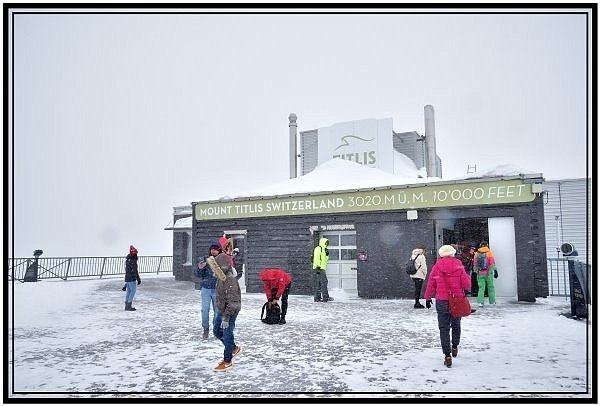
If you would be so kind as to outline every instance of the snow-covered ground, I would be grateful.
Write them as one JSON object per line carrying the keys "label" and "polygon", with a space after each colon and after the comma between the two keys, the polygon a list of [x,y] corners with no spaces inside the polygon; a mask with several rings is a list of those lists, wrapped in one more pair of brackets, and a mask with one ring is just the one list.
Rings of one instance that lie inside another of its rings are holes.
{"label": "snow-covered ground", "polygon": [[[174,397],[349,397],[370,399],[380,397],[436,398],[453,397],[591,398],[591,353],[592,329],[586,322],[563,316],[570,310],[568,299],[552,297],[528,304],[499,298],[497,307],[480,309],[473,315],[463,319],[460,351],[451,368],[443,366],[435,309],[413,309],[411,300],[365,300],[333,290],[334,303],[314,303],[311,296],[291,295],[286,325],[265,325],[258,319],[265,295],[245,293],[235,333],[237,342],[244,350],[234,361],[234,368],[224,373],[214,372],[213,368],[223,356],[223,345],[214,338],[201,340],[199,293],[191,282],[175,281],[171,274],[144,276],[134,301],[137,312],[123,312],[122,279],[51,281],[24,284],[18,282],[10,283],[9,336],[9,398],[63,397]],[[11,326],[14,309],[14,332]]]}

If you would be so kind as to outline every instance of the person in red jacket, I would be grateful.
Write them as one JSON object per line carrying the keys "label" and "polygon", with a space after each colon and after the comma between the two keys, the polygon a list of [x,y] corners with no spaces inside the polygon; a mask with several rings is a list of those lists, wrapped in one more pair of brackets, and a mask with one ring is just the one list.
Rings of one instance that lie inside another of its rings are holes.
{"label": "person in red jacket", "polygon": [[285,318],[288,306],[288,297],[291,286],[292,279],[290,275],[282,269],[278,268],[266,268],[259,274],[260,278],[263,282],[263,288],[268,301],[270,303],[269,306],[277,302],[281,297],[281,316],[279,324],[285,324],[286,322]]}
{"label": "person in red jacket", "polygon": [[[430,274],[424,296],[426,303],[426,307],[430,309],[432,301],[431,299],[433,295],[436,300],[435,304],[436,308],[442,349],[445,356],[444,365],[451,368],[452,362],[452,357],[457,357],[461,333],[461,318],[451,316],[448,307],[448,300],[450,291],[456,296],[465,296],[464,291],[469,291],[471,287],[471,279],[467,274],[461,261],[453,256],[456,254],[456,249],[450,245],[445,245],[439,248],[438,253],[441,258],[435,263]],[[450,330],[452,330],[452,336],[450,340]]]}

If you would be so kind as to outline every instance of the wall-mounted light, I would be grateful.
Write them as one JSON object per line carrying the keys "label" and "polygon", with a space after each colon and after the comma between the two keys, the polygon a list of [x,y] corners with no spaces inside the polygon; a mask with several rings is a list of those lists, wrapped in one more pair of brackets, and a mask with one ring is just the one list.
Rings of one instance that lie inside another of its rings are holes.
{"label": "wall-mounted light", "polygon": [[531,192],[535,194],[541,194],[543,191],[543,187],[541,183],[535,183],[531,184]]}
{"label": "wall-mounted light", "polygon": [[418,218],[418,214],[417,210],[409,210],[405,213],[407,213],[407,219],[410,220],[415,220]]}

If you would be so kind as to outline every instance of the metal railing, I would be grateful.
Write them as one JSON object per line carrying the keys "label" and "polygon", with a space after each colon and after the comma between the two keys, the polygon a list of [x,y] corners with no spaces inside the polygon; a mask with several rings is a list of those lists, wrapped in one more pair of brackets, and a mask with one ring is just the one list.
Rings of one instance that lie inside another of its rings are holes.
{"label": "metal railing", "polygon": [[[67,280],[68,278],[85,277],[99,277],[99,278],[123,275],[125,274],[125,261],[126,257],[40,257],[38,260],[38,266],[37,279],[59,279]],[[172,256],[138,256],[138,273],[143,274],[166,272],[172,272],[172,265],[173,261]],[[8,276],[9,280],[13,280],[23,281],[27,269],[35,260],[31,258],[8,258]]]}
{"label": "metal railing", "polygon": [[[107,277],[125,275],[125,257],[39,257],[38,262],[38,279],[64,279],[82,277]],[[568,262],[567,258],[547,258],[549,294],[553,296],[570,296]],[[173,256],[138,256],[138,273],[143,274],[166,272],[172,272]],[[35,261],[31,258],[8,258],[8,278],[23,281],[27,268]]]}
{"label": "metal railing", "polygon": [[[549,294],[552,296],[570,296],[569,273],[568,258],[547,258],[548,283],[549,287]],[[591,278],[590,265],[574,260],[582,266],[587,268],[587,278]],[[590,286],[591,280],[588,280],[588,286]]]}

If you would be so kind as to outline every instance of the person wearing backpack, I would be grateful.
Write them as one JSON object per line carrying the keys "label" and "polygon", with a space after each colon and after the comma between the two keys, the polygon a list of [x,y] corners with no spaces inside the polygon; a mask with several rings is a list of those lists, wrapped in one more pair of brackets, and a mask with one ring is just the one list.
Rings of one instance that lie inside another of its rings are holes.
{"label": "person wearing backpack", "polygon": [[278,268],[266,268],[259,274],[260,278],[263,282],[263,289],[269,303],[268,306],[274,305],[281,297],[281,315],[278,324],[286,324],[285,316],[286,316],[288,305],[288,297],[292,281],[292,277],[282,269]]}
{"label": "person wearing backpack", "polygon": [[313,263],[312,268],[314,271],[314,302],[324,302],[333,301],[333,298],[329,296],[327,286],[328,282],[326,273],[329,257],[329,251],[328,249],[329,241],[326,237],[321,237],[318,244],[313,251]]}
{"label": "person wearing backpack", "polygon": [[479,303],[479,307],[483,307],[485,299],[484,295],[486,286],[487,286],[489,305],[496,305],[495,297],[494,278],[498,277],[497,269],[495,262],[495,258],[486,241],[483,241],[475,253],[473,261],[473,269],[477,276],[478,291],[477,296],[477,302]]}
{"label": "person wearing backpack", "polygon": [[419,244],[412,252],[410,261],[414,262],[414,266],[417,271],[413,274],[409,275],[413,280],[415,288],[415,301],[414,308],[419,309],[424,307],[420,302],[421,293],[423,284],[427,274],[427,267],[425,253],[425,247],[423,244]]}

